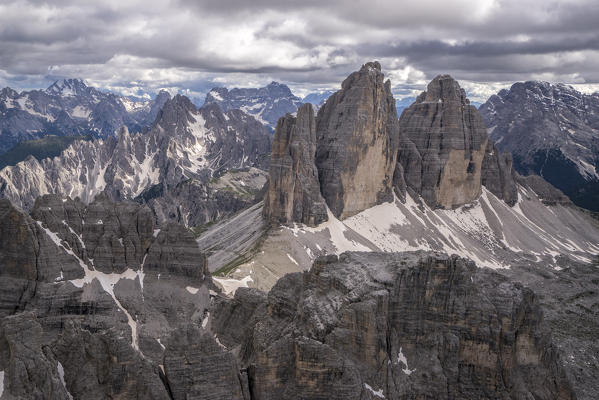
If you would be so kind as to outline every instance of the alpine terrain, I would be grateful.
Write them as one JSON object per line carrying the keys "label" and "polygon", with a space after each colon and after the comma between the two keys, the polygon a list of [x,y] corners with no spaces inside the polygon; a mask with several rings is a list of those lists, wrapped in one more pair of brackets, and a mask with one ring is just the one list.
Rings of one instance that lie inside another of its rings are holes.
{"label": "alpine terrain", "polygon": [[217,87],[210,90],[206,96],[205,104],[215,103],[219,105],[223,111],[238,109],[252,116],[257,120],[266,126],[274,129],[278,119],[288,113],[295,113],[303,100],[293,94],[287,85],[276,82],[272,82],[266,86],[259,88],[234,88],[230,90],[223,87]]}
{"label": "alpine terrain", "polygon": [[209,104],[198,110],[186,96],[177,95],[165,103],[148,132],[131,135],[125,125],[116,136],[92,141],[79,141],[72,144],[57,157],[40,161],[32,156],[14,166],[0,170],[0,194],[21,209],[30,210],[34,205],[37,197],[47,194],[58,194],[89,203],[101,192],[114,201],[135,200],[149,205],[158,221],[173,220],[189,226],[205,225],[227,213],[234,212],[253,203],[255,196],[265,183],[271,145],[271,136],[264,127],[250,116],[238,110],[222,112],[217,104]]}
{"label": "alpine terrain", "polygon": [[18,92],[8,87],[0,90],[0,152],[5,152],[18,143],[26,140],[35,139],[48,135],[67,136],[92,134],[97,137],[106,138],[114,135],[123,125],[136,132],[151,125],[159,111],[170,96],[167,91],[161,91],[154,99],[145,101],[136,101],[110,93],[106,93],[88,86],[81,79],[66,79],[55,82],[45,90],[35,90]]}
{"label": "alpine terrain", "polygon": [[[148,131],[131,134],[125,124],[116,137],[73,143],[57,157],[40,161],[32,157],[0,170],[0,360],[0,399],[166,399],[280,400],[480,399],[591,400],[599,395],[599,314],[599,221],[539,175],[519,175],[515,155],[501,151],[481,114],[451,75],[438,75],[400,116],[380,63],[373,60],[349,75],[320,107],[290,99],[291,91],[277,83],[261,89],[212,89],[200,110],[180,94],[165,102]],[[274,98],[289,98],[289,110],[273,112]],[[274,127],[274,137],[260,121]]]}
{"label": "alpine terrain", "polygon": [[511,152],[514,160],[514,168],[523,175],[537,174],[562,191],[577,205],[594,211],[599,211],[599,93],[584,95],[568,85],[534,81],[515,83],[509,90],[505,89],[494,95],[480,107],[480,111],[489,129],[490,137],[495,140],[500,150]]}

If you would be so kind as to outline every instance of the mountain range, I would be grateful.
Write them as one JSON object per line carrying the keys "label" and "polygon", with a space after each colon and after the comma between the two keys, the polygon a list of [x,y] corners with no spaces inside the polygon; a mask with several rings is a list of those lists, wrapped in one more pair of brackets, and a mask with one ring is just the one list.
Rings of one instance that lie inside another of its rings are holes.
{"label": "mountain range", "polygon": [[0,195],[22,209],[30,210],[38,197],[47,194],[58,194],[89,203],[100,193],[105,193],[112,201],[136,200],[150,205],[158,221],[174,220],[189,226],[202,225],[212,221],[227,212],[233,212],[253,201],[254,195],[265,182],[265,173],[260,171],[268,166],[271,143],[271,136],[264,127],[250,116],[236,109],[223,113],[217,104],[208,104],[198,110],[187,97],[177,95],[165,103],[148,132],[132,134],[124,126],[117,135],[92,141],[78,141],[70,145],[60,156],[40,161],[32,157],[0,171]]}
{"label": "mountain range", "polygon": [[150,126],[159,111],[170,96],[167,91],[161,91],[154,99],[143,102],[136,102],[127,98],[104,92],[88,86],[81,79],[65,79],[55,82],[45,90],[24,91],[20,93],[8,87],[0,90],[0,152],[6,151],[16,144],[25,140],[35,139],[50,134],[59,136],[92,134],[97,137],[106,138],[115,134],[123,125],[134,131],[141,131],[143,127]]}
{"label": "mountain range", "polygon": [[509,89],[505,89],[494,95],[479,108],[489,129],[490,135],[496,142],[499,150],[512,152],[515,170],[524,175],[536,174],[541,176],[568,195],[576,205],[599,212],[599,93],[585,95],[568,85],[534,81],[517,83]]}
{"label": "mountain range", "polygon": [[[477,110],[455,78],[439,74],[401,114],[379,62],[369,62],[348,76],[320,107],[288,97],[283,85],[271,83],[268,90],[214,89],[199,110],[187,97],[179,95],[166,101],[148,128],[132,134],[125,124],[115,136],[71,143],[60,155],[41,160],[31,157],[0,170],[0,379],[0,398],[14,399],[320,399],[596,399],[599,389],[598,341],[599,221],[540,175],[518,173],[521,158],[499,148],[513,138],[495,136],[499,128],[488,125],[487,104]],[[276,123],[266,121],[278,95],[288,99],[289,112],[278,108]],[[255,103],[258,119],[238,108]],[[274,137],[261,120],[274,127]]]}
{"label": "mountain range", "polygon": [[267,127],[274,128],[279,118],[287,113],[295,113],[301,102],[300,98],[292,94],[291,90],[285,85],[274,81],[265,87],[259,88],[236,88],[229,90],[223,87],[214,88],[206,94],[205,104],[216,103],[225,111],[234,109],[238,109],[252,116]]}

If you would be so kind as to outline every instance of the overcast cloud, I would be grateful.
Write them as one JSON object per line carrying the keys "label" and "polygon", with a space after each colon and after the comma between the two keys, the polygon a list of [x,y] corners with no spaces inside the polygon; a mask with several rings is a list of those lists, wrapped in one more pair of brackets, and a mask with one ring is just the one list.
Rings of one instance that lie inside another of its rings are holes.
{"label": "overcast cloud", "polygon": [[449,73],[461,82],[473,100],[484,101],[490,94],[517,81],[536,79],[569,83],[586,92],[599,90],[599,0],[544,1],[522,0],[366,0],[301,0],[170,0],[59,0],[47,2],[32,0],[3,0],[0,4],[0,85],[23,89],[44,87],[57,78],[79,76],[95,86],[129,95],[155,92],[162,88],[200,98],[212,86],[259,86],[274,80],[286,83],[300,96],[315,90],[336,89],[345,76],[368,60],[379,60],[391,81],[397,97],[411,96],[423,89],[428,81],[439,73]]}

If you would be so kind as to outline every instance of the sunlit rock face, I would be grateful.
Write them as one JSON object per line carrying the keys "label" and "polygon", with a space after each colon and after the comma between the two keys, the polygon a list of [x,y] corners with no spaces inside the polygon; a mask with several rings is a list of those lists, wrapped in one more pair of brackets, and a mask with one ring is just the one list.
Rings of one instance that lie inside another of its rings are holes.
{"label": "sunlit rock face", "polygon": [[476,108],[470,105],[464,91],[455,80],[448,75],[440,75],[430,82],[426,91],[422,93],[412,105],[403,112],[400,121],[400,131],[402,138],[398,159],[404,172],[407,187],[420,195],[429,206],[449,209],[471,202],[481,195],[481,168],[488,140],[485,125]]}
{"label": "sunlit rock face", "polygon": [[346,218],[384,201],[392,200],[392,192],[393,176],[399,141],[399,130],[395,104],[390,88],[390,81],[385,81],[379,62],[369,62],[358,71],[353,73],[343,82],[341,90],[332,95],[319,110],[316,121],[317,142],[316,155],[316,166],[318,170],[321,192],[332,213],[339,218]]}

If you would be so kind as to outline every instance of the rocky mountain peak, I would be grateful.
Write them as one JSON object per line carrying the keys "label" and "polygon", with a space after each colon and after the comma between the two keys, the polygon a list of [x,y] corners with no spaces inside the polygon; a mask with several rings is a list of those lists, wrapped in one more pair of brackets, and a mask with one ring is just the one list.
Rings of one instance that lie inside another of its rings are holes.
{"label": "rocky mountain peak", "polygon": [[268,202],[265,207],[265,214],[280,222],[298,222],[316,224],[327,219],[322,197],[335,217],[345,218],[382,202],[392,200],[392,181],[399,136],[397,116],[389,82],[384,83],[384,76],[380,71],[380,63],[366,63],[360,70],[353,73],[343,82],[342,89],[332,95],[320,109],[314,122],[312,105],[303,105],[296,118],[288,115],[279,120],[274,142]]}
{"label": "rocky mountain peak", "polygon": [[190,115],[197,113],[197,109],[188,97],[178,94],[172,98],[167,100],[162,108],[157,115],[153,126],[160,126],[165,130],[171,130],[171,126],[183,127],[188,125],[193,117]]}
{"label": "rocky mountain peak", "polygon": [[290,97],[294,97],[294,96],[290,89],[287,85],[274,81],[273,81],[268,85],[266,87],[267,90],[271,96],[286,98]]}
{"label": "rocky mountain peak", "polygon": [[432,80],[416,102],[403,112],[399,122],[401,141],[398,157],[398,165],[394,179],[399,192],[403,192],[405,186],[416,196],[421,196],[429,206],[450,209],[471,202],[480,196],[483,184],[499,197],[511,203],[515,201],[516,189],[512,176],[512,157],[500,154],[489,141],[483,119],[475,107],[471,106],[458,82],[448,75],[439,75]]}
{"label": "rocky mountain peak", "polygon": [[47,94],[58,95],[56,94],[65,95],[75,95],[83,93],[87,91],[88,87],[82,79],[76,78],[70,78],[56,81],[46,89]]}
{"label": "rocky mountain peak", "polygon": [[17,97],[18,97],[19,93],[15,90],[9,87],[4,87],[0,92],[0,98],[4,99],[5,98],[9,98],[13,99]]}
{"label": "rocky mountain peak", "polygon": [[327,220],[327,214],[325,202],[321,195],[317,169],[315,165],[316,139],[316,123],[312,105],[308,103],[303,105],[298,109],[297,118],[289,114],[279,119],[275,132],[270,168],[269,186],[265,200],[264,214],[267,219],[279,223],[301,222],[310,225],[316,225]]}
{"label": "rocky mountain peak", "polygon": [[470,103],[466,96],[465,91],[460,87],[459,83],[448,74],[443,74],[435,77],[427,86],[427,90],[420,95],[417,102],[449,102],[453,101],[466,105]]}
{"label": "rocky mountain peak", "polygon": [[208,92],[204,104],[217,103],[224,112],[236,109],[240,110],[253,117],[258,121],[271,129],[275,127],[278,119],[288,113],[295,113],[301,103],[301,99],[293,94],[287,85],[272,81],[268,86],[257,88],[233,88],[229,90],[223,87],[215,87]]}
{"label": "rocky mountain peak", "polygon": [[342,89],[346,90],[352,87],[360,84],[365,85],[375,84],[383,85],[384,76],[381,70],[381,66],[379,62],[373,61],[365,64],[361,67],[359,71],[354,72],[345,79],[342,84]]}
{"label": "rocky mountain peak", "polygon": [[581,93],[569,85],[535,81],[519,82],[491,97],[479,109],[489,129],[491,139],[495,141],[499,149],[513,154],[514,167],[521,175],[538,174],[561,190],[573,200],[576,205],[594,210],[599,210],[599,145],[597,140],[599,133],[599,96]]}

